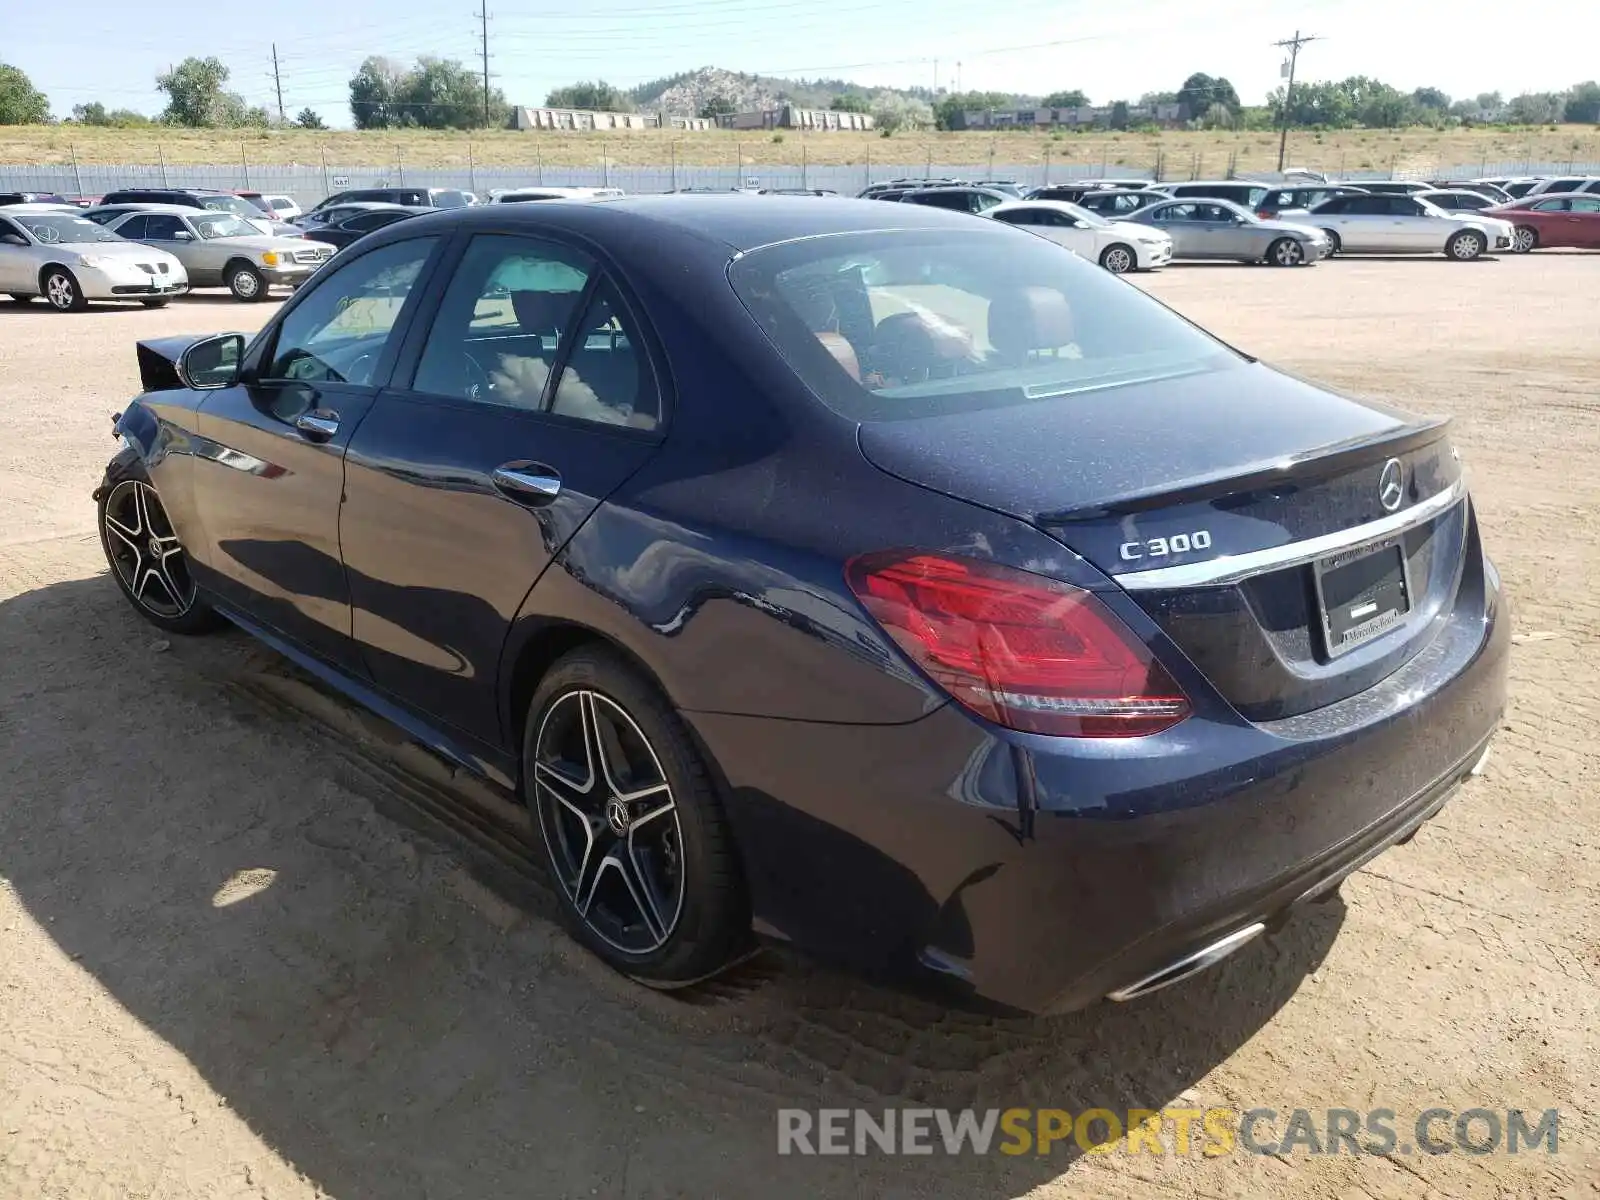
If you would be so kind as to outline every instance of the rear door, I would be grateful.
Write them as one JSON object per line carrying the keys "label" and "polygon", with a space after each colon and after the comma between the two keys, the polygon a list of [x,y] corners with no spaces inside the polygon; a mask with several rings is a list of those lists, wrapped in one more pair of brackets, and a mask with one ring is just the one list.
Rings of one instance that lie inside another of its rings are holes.
{"label": "rear door", "polygon": [[246,381],[210,394],[199,409],[194,494],[205,535],[202,565],[207,584],[247,615],[349,672],[364,674],[363,662],[350,643],[350,597],[339,549],[339,509],[344,486],[344,457],[350,438],[368,412],[398,350],[398,336],[415,306],[440,240],[426,237],[386,244],[339,264],[305,287],[247,356]]}
{"label": "rear door", "polygon": [[438,304],[418,321],[391,385],[351,442],[340,534],[353,608],[353,631],[377,684],[412,708],[492,745],[509,745],[510,732],[500,728],[497,686],[500,656],[512,621],[535,582],[597,506],[652,456],[664,428],[662,370],[647,346],[641,320],[612,277],[591,255],[555,240],[507,231],[477,233],[463,244],[446,286],[432,288]]}
{"label": "rear door", "polygon": [[1424,205],[1409,195],[1394,195],[1386,198],[1390,209],[1389,248],[1399,251],[1439,251],[1443,249],[1448,230],[1440,218],[1428,212]]}
{"label": "rear door", "polygon": [[1203,229],[1197,217],[1198,204],[1193,201],[1169,204],[1153,207],[1149,221],[1171,236],[1173,243],[1173,255],[1178,258],[1197,258],[1206,256],[1203,244]]}
{"label": "rear door", "polygon": [[1356,252],[1379,252],[1395,249],[1401,240],[1392,224],[1390,205],[1391,197],[1381,194],[1346,197],[1342,207],[1343,214],[1338,230],[1344,249]]}

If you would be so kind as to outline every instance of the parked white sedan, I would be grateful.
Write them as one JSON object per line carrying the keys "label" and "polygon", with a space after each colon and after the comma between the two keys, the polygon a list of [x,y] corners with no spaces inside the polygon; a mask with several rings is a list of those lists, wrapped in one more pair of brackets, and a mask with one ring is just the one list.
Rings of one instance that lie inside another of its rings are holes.
{"label": "parked white sedan", "polygon": [[1508,250],[1512,248],[1513,228],[1509,222],[1475,213],[1449,213],[1417,195],[1367,194],[1336,197],[1314,207],[1300,222],[1323,230],[1332,239],[1334,252],[1388,254],[1443,254],[1456,261],[1470,261],[1490,252]]}
{"label": "parked white sedan", "polygon": [[138,300],[147,307],[163,307],[171,296],[188,291],[188,279],[183,265],[174,256],[157,249],[127,242],[76,214],[29,211],[30,206],[0,209],[0,290],[22,304],[42,295],[57,311],[82,311],[90,300]]}
{"label": "parked white sedan", "polygon": [[1139,224],[1107,220],[1074,204],[1062,201],[1039,200],[1003,203],[987,209],[983,216],[1022,228],[1064,246],[1115,274],[1136,270],[1152,270],[1165,265],[1172,258],[1173,242],[1168,234]]}

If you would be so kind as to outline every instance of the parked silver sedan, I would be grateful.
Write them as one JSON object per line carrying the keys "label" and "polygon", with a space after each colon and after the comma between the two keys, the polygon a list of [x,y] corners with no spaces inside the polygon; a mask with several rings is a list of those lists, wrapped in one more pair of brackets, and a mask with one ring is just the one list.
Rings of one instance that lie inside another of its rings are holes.
{"label": "parked silver sedan", "polygon": [[122,241],[99,226],[75,214],[37,211],[35,206],[0,207],[0,290],[22,304],[42,295],[52,307],[61,312],[82,311],[90,300],[139,300],[148,307],[163,307],[171,296],[187,291],[188,281],[182,264],[169,254]]}
{"label": "parked silver sedan", "polygon": [[1489,252],[1511,249],[1514,227],[1508,222],[1474,213],[1449,213],[1419,196],[1406,194],[1368,194],[1337,197],[1315,207],[1303,220],[1321,229],[1333,240],[1334,252],[1416,254],[1443,254],[1457,261],[1472,261]]}
{"label": "parked silver sedan", "polygon": [[116,236],[166,250],[184,264],[192,287],[226,286],[239,301],[264,300],[273,284],[297,287],[332,256],[333,248],[298,238],[286,238],[260,234],[247,222],[229,213],[174,208],[159,211],[136,211],[114,219],[107,226]]}
{"label": "parked silver sedan", "polygon": [[1313,264],[1329,254],[1332,243],[1315,228],[1283,221],[1264,220],[1236,204],[1220,200],[1173,200],[1151,205],[1125,217],[1126,221],[1150,225],[1167,233],[1172,238],[1174,259],[1228,259],[1287,267]]}

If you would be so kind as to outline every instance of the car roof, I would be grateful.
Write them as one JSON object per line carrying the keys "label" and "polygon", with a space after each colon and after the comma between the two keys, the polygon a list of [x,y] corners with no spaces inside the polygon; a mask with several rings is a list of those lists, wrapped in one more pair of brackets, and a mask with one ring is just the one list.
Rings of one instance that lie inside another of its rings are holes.
{"label": "car roof", "polygon": [[988,227],[967,214],[930,206],[874,203],[853,198],[770,196],[757,203],[737,193],[643,195],[580,201],[555,200],[527,205],[483,205],[439,210],[394,227],[398,236],[415,236],[416,229],[449,224],[540,227],[599,237],[622,221],[642,228],[679,232],[706,242],[718,243],[736,253],[802,238],[851,233],[929,229],[980,231]]}
{"label": "car roof", "polygon": [[998,212],[1032,208],[1042,208],[1077,216],[1087,211],[1080,206],[1070,202],[1047,199],[1028,199],[1024,198],[1011,200],[988,209],[984,215],[992,215]]}
{"label": "car roof", "polygon": [[149,201],[124,201],[98,205],[83,211],[90,212],[116,211],[162,213],[180,215],[189,215],[210,210],[197,209],[191,206]]}
{"label": "car roof", "polygon": [[[1217,205],[1235,212],[1249,215],[1251,210],[1228,199],[1210,196],[1170,196],[1166,200],[1173,204],[1189,204],[1204,203]],[[1150,206],[1140,212],[1145,212],[1162,205],[1158,203]]]}

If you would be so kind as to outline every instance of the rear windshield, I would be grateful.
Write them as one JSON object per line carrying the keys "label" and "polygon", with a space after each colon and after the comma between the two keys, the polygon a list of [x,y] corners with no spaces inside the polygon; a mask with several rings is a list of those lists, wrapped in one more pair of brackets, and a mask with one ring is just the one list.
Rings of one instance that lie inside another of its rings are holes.
{"label": "rear windshield", "polygon": [[751,252],[732,263],[729,280],[794,372],[830,407],[854,420],[912,418],[1043,400],[1228,367],[1244,360],[1134,287],[1053,244],[1016,230],[985,231],[884,231],[802,239]]}

